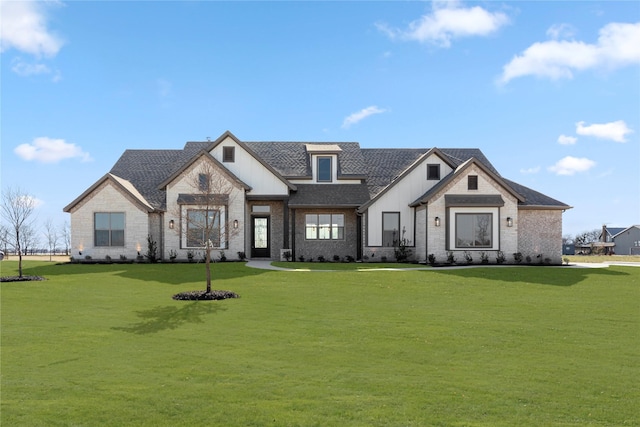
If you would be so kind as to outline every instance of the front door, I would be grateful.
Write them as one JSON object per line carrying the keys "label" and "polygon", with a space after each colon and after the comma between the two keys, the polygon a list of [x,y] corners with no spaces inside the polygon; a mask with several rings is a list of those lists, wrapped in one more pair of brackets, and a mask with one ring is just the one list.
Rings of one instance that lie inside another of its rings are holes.
{"label": "front door", "polygon": [[257,217],[252,217],[252,243],[251,258],[270,258],[269,231],[269,217]]}

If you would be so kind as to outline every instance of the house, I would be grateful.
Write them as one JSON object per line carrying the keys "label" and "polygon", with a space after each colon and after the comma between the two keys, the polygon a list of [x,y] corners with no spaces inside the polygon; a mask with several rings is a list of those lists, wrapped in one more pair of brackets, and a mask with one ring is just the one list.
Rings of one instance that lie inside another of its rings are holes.
{"label": "house", "polygon": [[190,253],[202,251],[204,244],[189,218],[202,215],[204,199],[198,195],[192,177],[206,165],[226,187],[211,194],[217,216],[215,220],[214,256],[221,250],[231,260],[241,251],[251,258],[280,259],[288,251],[294,260],[314,258],[395,259],[395,249],[401,245],[411,251],[411,259],[424,263],[432,253],[438,261],[445,261],[449,251],[461,260],[465,250],[479,262],[481,252],[494,259],[500,250],[510,262],[513,252],[561,264],[562,242],[562,213],[571,206],[502,177],[479,149],[426,148],[422,149],[365,149],[355,142],[245,142],[227,131],[214,141],[187,142],[181,150],[126,150],[110,171],[63,209],[71,215],[73,257],[90,256],[95,259],[125,256],[130,258],[146,252],[148,236],[157,243],[159,258],[166,259],[171,254],[184,259]]}
{"label": "house", "polygon": [[640,255],[640,225],[633,225],[626,228],[612,229],[614,228],[608,229],[610,233],[614,233],[611,238],[615,245],[614,249],[616,254],[621,255]]}

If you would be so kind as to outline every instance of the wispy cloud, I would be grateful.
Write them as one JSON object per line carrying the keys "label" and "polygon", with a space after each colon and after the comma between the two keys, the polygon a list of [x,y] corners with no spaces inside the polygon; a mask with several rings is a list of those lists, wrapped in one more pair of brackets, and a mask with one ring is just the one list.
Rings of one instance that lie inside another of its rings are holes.
{"label": "wispy cloud", "polygon": [[521,168],[520,173],[525,174],[535,174],[539,172],[541,167],[537,166],[535,167],[534,167],[526,169],[522,169]]}
{"label": "wispy cloud", "polygon": [[344,119],[342,126],[342,128],[348,128],[353,125],[370,116],[376,114],[380,114],[386,112],[387,110],[378,107],[374,105],[375,106],[370,106],[363,109],[357,112],[353,113]]}
{"label": "wispy cloud", "polygon": [[[635,24],[625,23],[610,23],[600,29],[597,42],[593,44],[572,40],[552,40],[535,43],[528,48],[520,55],[515,56],[509,63],[505,65],[499,83],[506,84],[512,79],[529,75],[540,77],[546,77],[554,80],[573,77],[573,72],[594,68],[615,69],[626,65],[640,63],[640,22]],[[557,37],[561,35],[561,31],[553,30],[550,35]]]}
{"label": "wispy cloud", "polygon": [[610,140],[621,143],[627,142],[626,137],[627,134],[633,133],[633,131],[628,127],[624,121],[618,119],[618,121],[601,124],[597,124],[585,125],[584,121],[576,123],[576,133],[585,136],[592,136],[597,138]]}
{"label": "wispy cloud", "polygon": [[587,171],[596,165],[597,163],[587,158],[579,158],[568,156],[560,160],[554,165],[549,167],[548,170],[558,175],[566,175],[570,176],[575,174],[575,173]]}
{"label": "wispy cloud", "polygon": [[450,47],[452,39],[476,36],[486,36],[495,32],[503,26],[509,23],[509,18],[503,12],[491,12],[478,6],[470,7],[463,7],[458,1],[439,2],[433,1],[431,12],[410,23],[406,29],[391,28],[387,23],[377,23],[375,27],[392,39],[415,41],[432,44],[441,47]]}
{"label": "wispy cloud", "polygon": [[562,145],[573,145],[577,142],[577,138],[572,136],[568,136],[563,134],[558,137],[557,142]]}
{"label": "wispy cloud", "polygon": [[14,153],[24,160],[29,161],[34,161],[42,163],[56,163],[62,160],[76,158],[84,162],[92,160],[91,156],[80,147],[72,143],[68,143],[61,139],[54,139],[46,137],[37,137],[30,143],[21,144],[14,149]]}
{"label": "wispy cloud", "polygon": [[46,8],[50,5],[60,5],[61,3],[54,1],[45,2],[29,1],[10,1],[2,0],[2,14],[0,14],[0,52],[13,49],[39,57],[45,56],[52,57],[56,55],[64,44],[61,38],[52,32],[47,26]]}
{"label": "wispy cloud", "polygon": [[61,73],[57,70],[53,70],[47,65],[40,62],[32,63],[25,61],[20,57],[15,57],[11,62],[11,70],[17,74],[21,76],[45,75],[52,75],[52,81],[59,82],[62,78]]}

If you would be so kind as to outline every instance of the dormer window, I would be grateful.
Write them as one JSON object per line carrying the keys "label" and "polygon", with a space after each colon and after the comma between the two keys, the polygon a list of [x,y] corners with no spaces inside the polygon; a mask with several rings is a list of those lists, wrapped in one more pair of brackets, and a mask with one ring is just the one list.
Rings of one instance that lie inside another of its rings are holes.
{"label": "dormer window", "polygon": [[332,182],[332,157],[328,156],[317,156],[317,182]]}

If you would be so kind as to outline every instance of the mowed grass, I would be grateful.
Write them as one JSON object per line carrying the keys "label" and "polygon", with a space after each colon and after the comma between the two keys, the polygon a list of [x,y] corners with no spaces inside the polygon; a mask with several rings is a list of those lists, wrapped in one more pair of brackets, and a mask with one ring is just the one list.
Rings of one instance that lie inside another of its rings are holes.
{"label": "mowed grass", "polygon": [[[467,270],[295,272],[253,270],[240,263],[215,264],[214,288],[237,291],[241,299],[210,302],[172,301],[174,292],[204,288],[203,264],[59,265],[28,261],[24,273],[48,277],[44,282],[2,283],[1,426],[19,426],[561,426],[639,426],[640,268],[577,269],[557,267],[477,268]],[[2,275],[14,275],[16,262],[1,262]]]}

